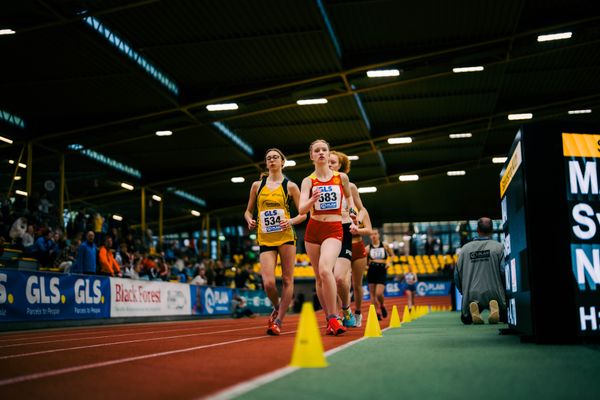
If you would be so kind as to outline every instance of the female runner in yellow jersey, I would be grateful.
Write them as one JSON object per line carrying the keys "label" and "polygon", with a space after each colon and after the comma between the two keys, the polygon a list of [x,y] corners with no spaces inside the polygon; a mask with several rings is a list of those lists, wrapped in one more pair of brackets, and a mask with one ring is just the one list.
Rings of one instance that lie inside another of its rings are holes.
{"label": "female runner in yellow jersey", "polygon": [[302,181],[299,212],[303,214],[310,211],[310,218],[305,231],[305,246],[313,268],[315,272],[317,294],[324,309],[328,321],[326,334],[337,335],[344,333],[346,329],[338,319],[337,308],[337,289],[333,271],[335,263],[342,247],[343,232],[341,211],[343,198],[346,197],[350,208],[354,209],[354,204],[351,196],[348,177],[343,173],[339,173],[329,169],[329,145],[326,141],[319,139],[310,144],[310,157],[314,164],[316,170]]}
{"label": "female runner in yellow jersey", "polygon": [[[342,207],[342,221],[344,229],[344,236],[342,250],[337,260],[334,270],[335,277],[342,308],[344,326],[351,327],[360,327],[362,323],[361,309],[363,294],[362,280],[367,264],[367,256],[362,237],[371,234],[371,224],[368,212],[364,207],[357,186],[350,181],[350,188],[353,200],[358,210],[358,217],[359,225],[356,230],[350,232],[351,219],[347,207]],[[348,174],[350,170],[350,160],[346,154],[336,151],[330,151],[329,167],[335,171],[341,171]],[[354,286],[355,316],[350,309],[350,277]]]}
{"label": "female runner in yellow jersey", "polygon": [[[253,182],[250,192],[247,208],[244,216],[250,231],[256,228],[260,252],[261,273],[265,292],[273,305],[273,311],[268,321],[267,334],[276,336],[280,334],[282,322],[293,296],[293,277],[296,254],[296,236],[292,226],[306,220],[306,214],[300,214],[291,219],[289,204],[292,199],[299,210],[300,191],[297,185],[285,178],[282,172],[285,161],[285,156],[279,149],[273,148],[266,151],[265,159],[269,174],[262,173],[261,180]],[[278,253],[281,259],[282,269],[282,292],[280,301],[275,279],[275,271]],[[258,222],[254,217],[255,206],[258,210]]]}

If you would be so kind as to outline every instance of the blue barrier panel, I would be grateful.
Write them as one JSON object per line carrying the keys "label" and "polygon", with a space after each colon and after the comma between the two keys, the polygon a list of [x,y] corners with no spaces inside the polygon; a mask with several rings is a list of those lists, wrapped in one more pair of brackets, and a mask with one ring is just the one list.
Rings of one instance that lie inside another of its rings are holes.
{"label": "blue barrier panel", "polygon": [[1,270],[0,275],[0,321],[25,321],[108,318],[110,307],[110,286],[109,279],[104,277],[81,275],[71,275],[11,270]]}
{"label": "blue barrier panel", "polygon": [[246,305],[255,313],[270,313],[272,310],[272,304],[271,302],[263,291],[258,291],[244,290],[236,289],[235,293],[246,300]]}
{"label": "blue barrier panel", "polygon": [[232,289],[224,287],[213,287],[190,285],[190,293],[192,304],[192,313],[198,315],[224,315],[231,314]]}
{"label": "blue barrier panel", "polygon": [[[450,294],[451,283],[448,281],[434,281],[430,282],[417,282],[416,295],[421,296],[444,296]],[[388,281],[385,286],[384,295],[386,297],[397,297],[404,296],[407,285],[403,282],[393,281]],[[368,285],[363,285],[363,300],[370,300],[370,295]]]}

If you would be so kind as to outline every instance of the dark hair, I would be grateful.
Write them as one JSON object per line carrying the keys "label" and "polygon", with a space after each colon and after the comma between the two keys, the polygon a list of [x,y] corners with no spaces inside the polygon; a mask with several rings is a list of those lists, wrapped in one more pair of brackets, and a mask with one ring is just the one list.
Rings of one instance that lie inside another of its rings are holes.
{"label": "dark hair", "polygon": [[477,227],[478,232],[484,235],[488,235],[492,233],[493,229],[492,219],[485,217],[483,217],[478,220]]}
{"label": "dark hair", "polygon": [[[281,157],[282,160],[285,164],[286,158],[282,151],[277,148],[269,148],[265,153],[265,157],[264,155],[265,162],[268,153],[274,151],[278,153]],[[260,173],[259,180],[261,180],[265,177],[268,177],[269,173],[268,171],[264,171]]]}

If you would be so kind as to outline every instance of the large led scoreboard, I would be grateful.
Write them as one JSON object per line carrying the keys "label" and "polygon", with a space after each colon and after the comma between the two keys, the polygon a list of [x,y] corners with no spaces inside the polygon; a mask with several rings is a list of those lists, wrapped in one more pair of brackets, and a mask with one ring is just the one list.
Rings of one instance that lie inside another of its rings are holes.
{"label": "large led scoreboard", "polygon": [[540,342],[600,338],[600,135],[588,134],[586,130],[561,129],[558,125],[546,124],[525,126],[517,133],[507,160],[500,174],[500,193],[503,224],[505,256],[504,268],[508,301],[508,320],[510,327],[525,336]]}

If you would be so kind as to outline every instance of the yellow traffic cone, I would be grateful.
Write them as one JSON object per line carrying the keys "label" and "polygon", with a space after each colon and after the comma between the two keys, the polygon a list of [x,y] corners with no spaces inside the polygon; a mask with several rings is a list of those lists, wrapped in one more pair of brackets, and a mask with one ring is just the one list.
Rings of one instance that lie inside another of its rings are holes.
{"label": "yellow traffic cone", "polygon": [[398,312],[396,305],[394,305],[392,310],[390,322],[389,327],[392,328],[400,328],[401,326],[401,324]]}
{"label": "yellow traffic cone", "polygon": [[324,356],[323,347],[315,314],[312,303],[306,301],[302,307],[298,328],[297,332],[290,366],[304,368],[322,368],[328,366]]}
{"label": "yellow traffic cone", "polygon": [[372,303],[369,308],[368,318],[367,319],[367,324],[364,333],[364,337],[382,337],[382,333],[377,316],[374,305]]}
{"label": "yellow traffic cone", "polygon": [[409,309],[407,305],[406,304],[403,313],[402,323],[408,323],[412,321],[411,315]]}

